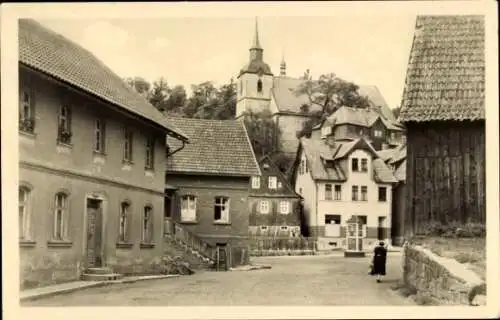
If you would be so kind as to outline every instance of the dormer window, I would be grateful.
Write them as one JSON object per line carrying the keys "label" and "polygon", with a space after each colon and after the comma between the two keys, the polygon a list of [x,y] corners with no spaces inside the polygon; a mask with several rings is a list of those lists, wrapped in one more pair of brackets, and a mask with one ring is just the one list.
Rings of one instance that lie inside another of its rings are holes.
{"label": "dormer window", "polygon": [[263,84],[261,79],[260,78],[257,82],[257,91],[258,93],[262,93],[263,89]]}
{"label": "dormer window", "polygon": [[322,127],[321,132],[321,138],[323,138],[323,139],[330,135],[332,132],[332,128],[333,127],[326,125]]}
{"label": "dormer window", "polygon": [[382,131],[380,130],[374,130],[374,137],[380,138],[381,136],[382,138]]}

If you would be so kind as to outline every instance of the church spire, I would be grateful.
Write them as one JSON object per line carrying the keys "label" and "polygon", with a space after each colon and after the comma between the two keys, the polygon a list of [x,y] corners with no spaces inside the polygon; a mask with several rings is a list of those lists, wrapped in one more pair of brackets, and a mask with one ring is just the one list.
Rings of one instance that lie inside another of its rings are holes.
{"label": "church spire", "polygon": [[255,19],[255,30],[254,39],[252,45],[250,49],[250,61],[254,61],[254,60],[258,61],[262,61],[263,59],[263,50],[260,44],[259,37],[257,16]]}
{"label": "church spire", "polygon": [[255,32],[253,41],[251,49],[262,49],[260,45],[259,36],[258,25],[257,16],[255,19]]}
{"label": "church spire", "polygon": [[280,66],[280,76],[286,76],[286,63],[284,57],[284,52],[282,52],[282,58]]}

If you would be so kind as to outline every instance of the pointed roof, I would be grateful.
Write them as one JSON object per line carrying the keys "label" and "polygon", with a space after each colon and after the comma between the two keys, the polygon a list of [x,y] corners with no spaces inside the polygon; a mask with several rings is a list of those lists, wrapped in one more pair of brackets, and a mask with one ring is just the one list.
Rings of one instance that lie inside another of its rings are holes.
{"label": "pointed roof", "polygon": [[25,66],[54,78],[82,91],[105,101],[140,118],[145,119],[163,128],[171,135],[186,142],[189,138],[173,124],[159,111],[142,96],[129,86],[115,73],[94,55],[76,43],[49,29],[32,19],[19,19],[19,31],[18,35],[19,43],[19,63]]}
{"label": "pointed roof", "polygon": [[409,59],[399,120],[403,122],[418,122],[456,120],[485,120],[485,29],[483,16],[467,15],[440,15],[438,16],[418,16],[416,20],[415,33]]}
{"label": "pointed roof", "polygon": [[254,38],[252,44],[251,49],[258,49],[262,50],[259,39],[258,24],[257,18],[255,18],[255,31]]}
{"label": "pointed roof", "polygon": [[[261,172],[265,171],[264,170],[264,164],[267,162],[272,166],[273,170],[273,175],[277,175],[280,179],[278,181],[282,183],[282,188],[279,192],[270,194],[272,195],[279,196],[295,197],[299,198],[302,196],[295,192],[293,187],[290,183],[285,174],[281,171],[273,160],[269,154],[268,155],[262,156],[258,161]],[[260,191],[252,189],[250,192],[250,195],[257,196],[267,195]]]}

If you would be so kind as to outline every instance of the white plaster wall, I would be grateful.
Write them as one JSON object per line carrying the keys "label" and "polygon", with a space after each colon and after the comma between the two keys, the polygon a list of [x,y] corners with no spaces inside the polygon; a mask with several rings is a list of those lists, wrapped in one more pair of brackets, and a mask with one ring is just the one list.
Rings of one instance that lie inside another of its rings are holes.
{"label": "white plaster wall", "polygon": [[[389,184],[378,184],[373,179],[371,164],[372,159],[371,154],[363,150],[356,150],[348,157],[348,180],[343,183],[339,183],[331,182],[332,186],[332,193],[334,198],[334,184],[342,184],[342,189],[341,200],[325,200],[325,184],[330,182],[318,182],[318,226],[324,226],[324,219],[326,214],[336,214],[341,215],[341,225],[345,225],[345,221],[352,215],[367,215],[367,227],[378,227],[378,217],[382,216],[386,217],[386,228],[391,226],[391,219],[392,186]],[[363,158],[368,158],[368,172],[352,172],[350,163],[353,157],[360,159]],[[359,186],[359,195],[360,197],[361,186],[367,186],[367,201],[351,201],[353,184]],[[387,189],[387,201],[383,202],[378,201],[378,186],[385,186]]]}
{"label": "white plaster wall", "polygon": [[[312,178],[309,169],[307,173],[300,174],[300,172],[297,168],[297,172],[295,184],[295,191],[299,194],[301,194],[304,199],[304,211],[306,216],[306,220],[309,226],[316,225],[316,185]],[[305,159],[305,154],[304,156],[303,150],[300,155],[300,160]],[[302,188],[302,193],[299,192]]]}
{"label": "white plaster wall", "polygon": [[[236,116],[238,116],[248,109],[250,109],[256,112],[264,109],[268,109],[270,101],[273,81],[273,77],[269,75],[264,75],[260,77],[256,74],[247,73],[238,78],[237,105]],[[257,84],[259,77],[262,82],[262,92],[258,94],[257,88]]]}

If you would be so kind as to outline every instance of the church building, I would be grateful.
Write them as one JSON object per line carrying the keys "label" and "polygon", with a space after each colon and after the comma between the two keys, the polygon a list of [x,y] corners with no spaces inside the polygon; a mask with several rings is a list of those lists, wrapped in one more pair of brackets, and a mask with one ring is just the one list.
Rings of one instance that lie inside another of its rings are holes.
{"label": "church building", "polygon": [[[282,151],[291,157],[295,157],[299,142],[296,136],[297,131],[301,130],[303,123],[309,118],[308,114],[302,111],[304,104],[311,111],[319,110],[319,106],[311,105],[307,95],[296,95],[295,91],[305,80],[286,76],[286,63],[283,58],[280,65],[280,73],[276,76],[264,59],[264,50],[260,44],[258,26],[256,21],[254,38],[250,50],[249,62],[240,70],[237,79],[237,97],[236,118],[240,117],[247,109],[256,112],[267,109],[272,113],[281,130]],[[392,112],[376,86],[370,85],[359,85],[359,93],[369,98],[373,108],[377,108],[383,117],[391,121],[396,121]]]}

